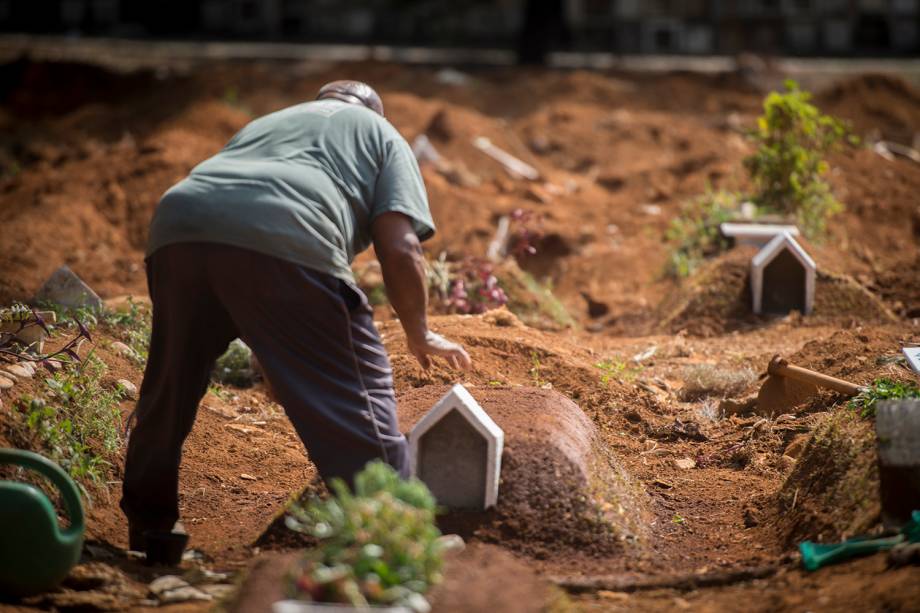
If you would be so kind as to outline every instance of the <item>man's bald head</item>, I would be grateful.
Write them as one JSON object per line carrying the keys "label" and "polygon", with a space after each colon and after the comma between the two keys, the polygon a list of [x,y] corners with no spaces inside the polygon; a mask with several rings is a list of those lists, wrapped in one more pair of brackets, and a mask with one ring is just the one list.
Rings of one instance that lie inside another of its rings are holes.
{"label": "man's bald head", "polygon": [[374,111],[384,117],[384,108],[381,98],[373,88],[367,84],[359,81],[347,80],[338,80],[326,84],[320,88],[317,99],[333,98],[349,103],[362,105]]}

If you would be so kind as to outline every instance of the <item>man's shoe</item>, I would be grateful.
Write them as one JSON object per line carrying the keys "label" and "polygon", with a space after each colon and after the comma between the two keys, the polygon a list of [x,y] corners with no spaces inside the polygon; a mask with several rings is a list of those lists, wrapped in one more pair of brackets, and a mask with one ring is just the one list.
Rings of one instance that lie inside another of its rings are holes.
{"label": "man's shoe", "polygon": [[181,522],[177,521],[172,530],[158,529],[151,529],[141,526],[129,525],[129,549],[146,553],[146,564],[154,565],[178,566],[181,562],[183,553],[189,538]]}

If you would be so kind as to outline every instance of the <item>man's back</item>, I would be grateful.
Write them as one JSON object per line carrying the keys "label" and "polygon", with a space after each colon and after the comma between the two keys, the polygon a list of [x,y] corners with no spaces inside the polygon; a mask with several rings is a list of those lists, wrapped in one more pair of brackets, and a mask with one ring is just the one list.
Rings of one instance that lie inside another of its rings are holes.
{"label": "man's back", "polygon": [[168,244],[183,242],[215,242],[251,249],[347,280],[351,279],[350,261],[370,244],[371,221],[384,211],[398,211],[410,217],[420,238],[428,238],[434,231],[419,170],[408,144],[387,121],[369,109],[336,100],[319,100],[284,109],[251,122],[232,138],[221,152],[197,166],[189,176],[164,194],[151,225],[148,255]]}

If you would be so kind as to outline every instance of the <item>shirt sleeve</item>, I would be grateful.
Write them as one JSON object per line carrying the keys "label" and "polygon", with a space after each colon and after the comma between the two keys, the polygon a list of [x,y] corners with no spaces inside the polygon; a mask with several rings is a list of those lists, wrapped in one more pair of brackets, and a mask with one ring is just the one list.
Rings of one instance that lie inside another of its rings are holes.
{"label": "shirt sleeve", "polygon": [[414,230],[420,241],[428,240],[435,232],[435,226],[430,211],[423,179],[416,160],[407,142],[401,138],[388,140],[385,146],[382,163],[375,186],[374,201],[371,216],[371,222],[378,216],[386,212],[397,212],[406,215],[412,222]]}

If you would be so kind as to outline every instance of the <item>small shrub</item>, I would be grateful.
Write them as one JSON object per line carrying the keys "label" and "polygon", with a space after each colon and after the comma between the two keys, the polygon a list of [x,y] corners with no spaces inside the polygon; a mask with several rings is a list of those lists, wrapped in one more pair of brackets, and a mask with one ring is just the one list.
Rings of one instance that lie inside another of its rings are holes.
{"label": "small shrub", "polygon": [[870,387],[853,398],[848,403],[848,407],[853,410],[859,411],[860,416],[864,418],[873,418],[876,413],[876,406],[879,401],[908,398],[920,398],[920,387],[913,383],[896,381],[886,378],[880,378],[875,380]]}
{"label": "small shrub", "polygon": [[438,530],[434,521],[436,511],[435,500],[425,485],[416,479],[404,481],[386,464],[376,460],[355,477],[355,490],[353,494],[342,480],[334,480],[331,485],[334,496],[324,501],[314,500],[304,507],[295,505],[285,522],[290,529],[310,535],[319,540],[318,547],[307,552],[291,576],[288,591],[292,597],[313,601],[347,603],[360,608],[375,604],[406,606],[419,612],[429,608],[423,594],[440,579],[441,555]]}
{"label": "small shrub", "polygon": [[253,385],[257,376],[252,366],[252,351],[242,340],[236,339],[229,344],[225,353],[217,359],[211,378],[219,383],[234,385],[238,387],[249,387]]}
{"label": "small shrub", "polygon": [[849,134],[846,124],[836,118],[823,114],[810,102],[811,96],[808,92],[801,90],[796,82],[788,80],[785,92],[771,92],[764,101],[764,111],[751,138],[757,146],[757,151],[743,161],[756,188],[755,202],[767,210],[794,216],[801,227],[810,237],[824,233],[829,218],[842,210],[842,204],[835,198],[823,177],[829,168],[825,156],[839,147]]}
{"label": "small shrub", "polygon": [[731,220],[739,210],[741,199],[740,195],[731,192],[709,190],[703,195],[685,205],[680,215],[672,220],[666,234],[666,239],[673,244],[666,267],[666,274],[675,277],[686,277],[693,273],[704,260],[729,248],[729,242],[720,233],[720,224]]}

